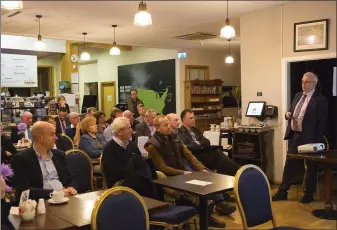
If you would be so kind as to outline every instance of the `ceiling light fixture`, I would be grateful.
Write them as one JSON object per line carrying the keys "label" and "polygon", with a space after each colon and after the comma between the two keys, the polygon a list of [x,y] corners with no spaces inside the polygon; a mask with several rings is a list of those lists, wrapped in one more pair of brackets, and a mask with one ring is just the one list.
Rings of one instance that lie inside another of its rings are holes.
{"label": "ceiling light fixture", "polygon": [[90,54],[86,51],[86,45],[85,36],[88,34],[84,32],[85,33],[82,33],[84,37],[84,51],[80,56],[80,60],[84,61],[88,61],[91,60]]}
{"label": "ceiling light fixture", "polygon": [[234,63],[234,59],[232,55],[231,56],[230,47],[230,40],[228,40],[228,48],[229,50],[227,56],[225,60],[225,63],[230,64]]}
{"label": "ceiling light fixture", "polygon": [[42,17],[41,15],[36,15],[36,17],[38,20],[39,27],[38,25],[39,33],[38,31],[37,41],[35,43],[35,47],[37,50],[41,50],[40,51],[45,49],[45,44],[42,40],[42,37],[40,31],[41,26],[40,25],[40,21]]}
{"label": "ceiling light fixture", "polygon": [[15,10],[22,9],[23,7],[23,2],[21,1],[1,1],[1,8],[9,10]]}
{"label": "ceiling light fixture", "polygon": [[135,15],[134,20],[134,24],[137,26],[147,26],[152,25],[152,19],[151,14],[147,11],[147,7],[145,2],[143,1],[142,0],[139,4],[138,11]]}
{"label": "ceiling light fixture", "polygon": [[228,39],[230,39],[234,37],[235,37],[235,29],[230,25],[230,21],[228,15],[228,0],[227,1],[227,12],[226,25],[221,29],[220,36],[221,37]]}
{"label": "ceiling light fixture", "polygon": [[119,48],[117,46],[115,40],[115,27],[116,29],[117,25],[112,25],[112,26],[114,29],[114,40],[112,48],[110,50],[110,55],[116,56],[121,54],[119,53],[121,53]]}

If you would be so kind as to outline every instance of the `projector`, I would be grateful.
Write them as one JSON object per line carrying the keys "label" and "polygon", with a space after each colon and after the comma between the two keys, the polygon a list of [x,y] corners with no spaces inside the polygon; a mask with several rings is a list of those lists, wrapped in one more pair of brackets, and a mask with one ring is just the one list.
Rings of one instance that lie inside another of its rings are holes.
{"label": "projector", "polygon": [[325,150],[325,145],[322,143],[310,143],[312,144],[307,144],[298,146],[298,152],[301,153],[313,153],[323,151]]}

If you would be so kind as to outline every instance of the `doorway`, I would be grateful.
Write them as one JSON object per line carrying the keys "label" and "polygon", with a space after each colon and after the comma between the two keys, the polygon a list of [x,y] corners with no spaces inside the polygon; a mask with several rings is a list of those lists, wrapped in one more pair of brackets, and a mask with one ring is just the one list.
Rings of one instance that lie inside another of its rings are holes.
{"label": "doorway", "polygon": [[[279,113],[280,116],[283,116],[289,108],[291,103],[292,98],[290,98],[291,93],[290,80],[291,71],[290,70],[290,63],[295,62],[314,60],[328,59],[332,58],[336,58],[336,52],[331,52],[333,53],[327,53],[314,55],[300,56],[285,58],[282,59],[282,65],[281,69],[282,77],[282,82],[281,86],[282,92],[282,104],[281,109]],[[283,141],[282,145],[282,153],[283,153],[282,157],[283,165],[282,169],[283,169],[286,158],[287,146],[286,141]],[[282,125],[282,133],[284,134],[286,130],[287,124],[287,122],[283,122]]]}
{"label": "doorway", "polygon": [[110,111],[116,104],[116,89],[114,80],[109,82],[101,82],[101,111],[105,113],[106,117],[110,117]]}

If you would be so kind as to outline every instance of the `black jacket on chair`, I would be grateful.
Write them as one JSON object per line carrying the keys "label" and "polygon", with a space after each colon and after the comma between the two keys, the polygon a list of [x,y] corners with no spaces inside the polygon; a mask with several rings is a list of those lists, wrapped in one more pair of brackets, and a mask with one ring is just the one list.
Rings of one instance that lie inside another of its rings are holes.
{"label": "black jacket on chair", "polygon": [[131,158],[136,155],[141,155],[141,154],[136,144],[132,142],[129,143],[126,149],[122,147],[112,139],[106,144],[106,145],[103,151],[102,158],[103,172],[106,178],[106,181],[109,188],[112,187],[113,184],[122,179],[126,176],[127,166]]}
{"label": "black jacket on chair", "polygon": [[[3,135],[1,135],[1,162],[6,164],[10,161],[11,157],[15,154],[17,153],[17,151],[12,142],[10,139]],[[10,152],[13,155],[11,156],[9,157],[7,156],[6,151]]]}
{"label": "black jacket on chair", "polygon": [[[322,136],[326,134],[327,128],[328,107],[328,103],[327,98],[318,93],[317,89],[312,96],[307,106],[305,114],[303,119],[302,126],[302,130],[300,133],[301,136],[300,140],[302,142],[297,145],[312,143],[317,143],[322,141]],[[302,96],[303,92],[298,92],[295,96],[292,103],[290,111],[293,115],[296,106]],[[284,139],[286,140],[291,139],[294,131],[291,128],[291,119],[289,119]]]}
{"label": "black jacket on chair", "polygon": [[[32,147],[28,149],[20,152],[13,156],[12,161],[12,169],[14,170],[13,181],[13,185],[16,190],[16,198],[18,202],[23,191],[30,189],[30,193],[29,197],[36,200],[40,198],[49,199],[50,197],[50,193],[54,190],[43,189],[43,182],[42,173],[36,152]],[[65,153],[59,150],[55,149],[50,149],[53,154],[52,160],[54,164],[58,174],[59,180],[65,188],[70,187],[75,187],[76,189],[75,183],[72,177],[72,174],[67,164],[66,160]]]}
{"label": "black jacket on chair", "polygon": [[198,142],[199,140],[200,145],[197,144],[193,139],[190,133],[185,126],[183,126],[178,129],[178,135],[182,141],[186,146],[193,154],[197,154],[201,152],[206,148],[209,148],[210,146],[210,141],[206,138],[203,135],[200,131],[200,130],[195,127],[191,127],[191,129],[195,135],[197,140]]}
{"label": "black jacket on chair", "polygon": [[[56,127],[56,132],[57,134],[61,134],[62,132],[61,124],[60,121],[59,117],[55,117]],[[65,121],[65,129],[70,125],[71,124],[68,118],[66,118]],[[63,130],[65,131],[66,131],[66,130]]]}

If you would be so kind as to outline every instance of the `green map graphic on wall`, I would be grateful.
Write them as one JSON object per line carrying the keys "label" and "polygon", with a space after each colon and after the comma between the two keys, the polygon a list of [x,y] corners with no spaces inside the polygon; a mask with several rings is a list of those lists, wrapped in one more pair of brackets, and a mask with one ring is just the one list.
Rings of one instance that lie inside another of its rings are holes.
{"label": "green map graphic on wall", "polygon": [[154,109],[157,113],[163,114],[163,110],[165,106],[165,102],[168,94],[168,89],[167,87],[165,91],[160,97],[160,94],[152,90],[140,88],[138,88],[137,93],[139,99],[142,100],[146,108],[150,108]]}
{"label": "green map graphic on wall", "polygon": [[136,89],[138,98],[143,101],[146,109],[153,109],[158,113],[163,114],[174,113],[176,112],[175,65],[175,58],[170,60],[166,60],[151,62],[134,64],[128,65],[118,66],[118,83],[119,103],[126,104],[128,99],[130,98],[130,93],[131,89]]}

